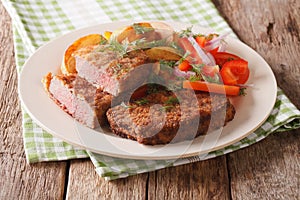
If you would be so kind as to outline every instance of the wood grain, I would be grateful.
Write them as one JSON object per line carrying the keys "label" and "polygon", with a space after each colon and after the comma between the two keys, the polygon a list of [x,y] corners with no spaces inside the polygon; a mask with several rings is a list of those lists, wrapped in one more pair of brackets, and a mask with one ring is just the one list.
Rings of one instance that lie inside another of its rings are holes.
{"label": "wood grain", "polygon": [[[238,1],[234,0],[227,1],[215,0],[214,2],[224,17],[242,40],[256,50],[259,54],[263,56],[270,65],[277,79],[279,85],[295,105],[300,108],[300,64],[299,60],[300,54],[300,1],[286,0],[253,1],[245,0]],[[228,155],[228,167],[230,176],[232,199],[299,199],[300,171],[300,158],[299,154],[300,150],[299,146],[300,142],[300,129],[293,131],[273,134],[263,141],[255,144],[248,148],[232,153]]]}
{"label": "wood grain", "polygon": [[68,186],[67,195],[67,199],[74,200],[89,199],[134,199],[138,200],[142,199],[146,199],[147,192],[146,194],[148,174],[142,174],[123,179],[120,179],[113,181],[108,182],[98,176],[95,171],[95,168],[89,160],[81,161],[83,160],[73,160],[70,166]]}
{"label": "wood grain", "polygon": [[300,167],[299,146],[299,131],[292,131],[294,132],[275,134],[270,136],[263,141],[241,151],[236,152],[228,156],[229,170],[231,181],[232,198],[235,199],[299,199],[300,172],[299,171]]}
{"label": "wood grain", "polygon": [[194,163],[176,167],[168,168],[151,173],[149,175],[148,196],[150,200],[155,199],[223,199],[223,200],[230,199],[229,187],[229,183],[226,164],[226,156],[222,156],[215,159],[208,160],[201,162]]}
{"label": "wood grain", "polygon": [[0,68],[0,151],[0,199],[62,199],[64,192],[64,186],[66,166],[66,162],[46,163],[42,163],[31,165],[29,166],[26,162],[23,146],[21,124],[21,114],[17,91],[17,74],[14,59],[14,55],[11,25],[11,20],[0,2],[0,4]]}

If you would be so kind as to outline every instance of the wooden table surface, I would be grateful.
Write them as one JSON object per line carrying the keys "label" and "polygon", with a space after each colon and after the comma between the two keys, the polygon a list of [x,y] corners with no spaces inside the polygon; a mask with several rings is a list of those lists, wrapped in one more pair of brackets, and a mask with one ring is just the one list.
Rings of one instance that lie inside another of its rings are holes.
{"label": "wooden table surface", "polygon": [[[22,138],[21,116],[20,105],[17,92],[17,75],[15,66],[12,33],[11,20],[1,3],[0,8],[0,137],[0,199],[156,199],[300,199],[300,148],[300,130],[278,133],[271,135],[262,141],[244,149],[212,159],[182,166],[174,167],[108,182],[97,175],[92,164],[89,159],[31,164],[26,164]],[[270,65],[277,79],[279,85],[295,105],[300,108],[300,10],[300,0],[212,0],[217,8],[241,40],[257,51]]]}

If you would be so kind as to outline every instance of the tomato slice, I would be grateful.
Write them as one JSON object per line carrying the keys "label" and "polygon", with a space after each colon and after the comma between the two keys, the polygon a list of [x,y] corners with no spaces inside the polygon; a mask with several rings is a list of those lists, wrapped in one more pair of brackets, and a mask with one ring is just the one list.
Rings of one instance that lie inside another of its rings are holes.
{"label": "tomato slice", "polygon": [[210,52],[213,56],[218,53],[218,51],[219,47],[216,47],[216,48],[209,51],[209,54]]}
{"label": "tomato slice", "polygon": [[178,66],[178,68],[182,71],[187,71],[191,69],[192,67],[188,61],[187,60],[183,60]]}
{"label": "tomato slice", "polygon": [[223,80],[223,83],[227,85],[230,85],[243,84],[248,80],[250,71],[249,70],[248,66],[248,62],[242,59],[237,59],[239,60],[234,60],[228,61],[224,64],[220,71],[220,74]]}
{"label": "tomato slice", "polygon": [[216,64],[220,66],[221,67],[227,62],[233,60],[241,59],[241,58],[233,54],[225,52],[214,52],[216,53],[212,53],[213,57],[215,58]]}
{"label": "tomato slice", "polygon": [[203,48],[205,45],[206,41],[206,37],[204,36],[196,36],[196,38],[195,39],[199,46]]}

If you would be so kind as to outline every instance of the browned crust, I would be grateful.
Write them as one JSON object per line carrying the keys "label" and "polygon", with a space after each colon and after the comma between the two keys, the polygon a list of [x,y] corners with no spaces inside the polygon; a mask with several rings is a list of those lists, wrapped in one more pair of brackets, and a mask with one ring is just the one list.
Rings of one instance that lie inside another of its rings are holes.
{"label": "browned crust", "polygon": [[[210,108],[209,106],[205,106],[205,103],[208,103],[212,100],[205,94],[196,94],[201,108],[199,108],[200,114],[200,121],[199,123],[198,118],[194,117],[180,121],[180,117],[176,116],[180,111],[179,105],[172,108],[170,112],[170,116],[167,116],[167,120],[162,129],[160,129],[154,136],[147,132],[148,130],[136,131],[134,130],[138,130],[131,127],[136,126],[141,126],[147,124],[149,120],[146,118],[150,116],[142,114],[149,111],[147,105],[139,106],[136,108],[129,108],[129,111],[137,111],[134,113],[131,112],[132,122],[134,125],[124,122],[124,117],[117,116],[122,112],[120,105],[108,110],[106,114],[112,131],[117,135],[126,138],[138,141],[140,143],[150,145],[164,144],[178,142],[186,140],[190,140],[201,135],[207,134],[208,128],[210,132],[211,131],[220,128],[224,126],[233,119],[235,114],[235,110],[233,106],[227,98],[225,98],[225,102],[219,105],[216,105],[216,108]],[[212,109],[214,113],[214,121],[210,121]],[[191,132],[189,127],[196,127],[196,132]],[[164,98],[166,94],[163,95],[157,95],[161,97],[159,98]],[[180,126],[180,134],[177,134]],[[225,112],[225,117],[224,114],[224,110]]]}

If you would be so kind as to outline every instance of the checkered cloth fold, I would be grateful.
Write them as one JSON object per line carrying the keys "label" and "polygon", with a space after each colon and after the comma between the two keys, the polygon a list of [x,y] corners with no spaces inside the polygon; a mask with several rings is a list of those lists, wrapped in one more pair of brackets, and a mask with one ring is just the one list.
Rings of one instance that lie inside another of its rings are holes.
{"label": "checkered cloth fold", "polygon": [[[19,74],[25,61],[37,48],[49,40],[78,28],[102,23],[127,19],[142,20],[160,20],[179,21],[191,24],[196,24],[203,27],[209,27],[217,32],[224,33],[231,32],[231,36],[234,36],[233,32],[225,21],[219,14],[213,4],[208,0],[183,1],[171,0],[116,0],[112,1],[94,0],[75,0],[71,1],[57,0],[45,0],[41,1],[31,0],[14,1],[12,0],[2,0],[3,4],[9,13],[12,19],[16,62]],[[54,161],[89,157],[95,166],[98,174],[108,180],[121,178],[140,173],[147,172],[171,166],[176,166],[211,158],[237,150],[257,142],[268,136],[270,133],[300,128],[300,112],[289,100],[285,95],[282,90],[278,89],[276,104],[271,114],[265,123],[249,136],[234,144],[208,154],[174,160],[136,160],[115,158],[103,155],[96,154],[70,145],[54,137],[42,129],[32,120],[24,109],[22,109],[23,117],[23,131],[25,151],[28,163],[47,161]]]}

